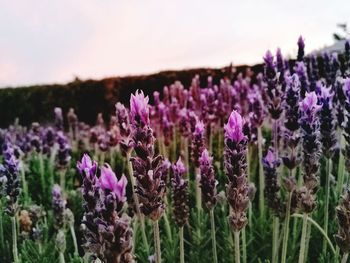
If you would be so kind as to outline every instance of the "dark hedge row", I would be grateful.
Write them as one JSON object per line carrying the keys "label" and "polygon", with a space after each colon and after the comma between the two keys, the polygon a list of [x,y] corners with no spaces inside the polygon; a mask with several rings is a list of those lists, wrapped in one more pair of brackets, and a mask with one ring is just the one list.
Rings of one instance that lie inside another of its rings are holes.
{"label": "dark hedge row", "polygon": [[[139,88],[149,95],[156,90],[161,90],[165,85],[169,85],[178,79],[185,87],[189,86],[193,77],[198,74],[200,77],[201,83],[205,83],[209,75],[213,76],[214,83],[218,83],[220,79],[231,74],[231,67],[227,67],[220,69],[204,69],[206,68],[176,71],[166,71],[150,75],[140,76],[131,76],[105,79],[101,80],[85,80],[87,81],[76,80],[70,83],[63,85],[47,85],[0,89],[0,127],[6,127],[18,117],[21,124],[27,125],[34,121],[37,121],[42,123],[49,122],[53,119],[53,111],[54,107],[61,107],[66,113],[70,106],[74,108],[80,120],[90,124],[95,122],[97,113],[102,112],[106,118],[109,114],[114,111],[114,106],[117,100],[127,104],[131,93],[134,93]],[[253,66],[251,71],[258,72],[262,72],[262,65]],[[247,66],[241,66],[236,68],[236,73],[247,71]]]}

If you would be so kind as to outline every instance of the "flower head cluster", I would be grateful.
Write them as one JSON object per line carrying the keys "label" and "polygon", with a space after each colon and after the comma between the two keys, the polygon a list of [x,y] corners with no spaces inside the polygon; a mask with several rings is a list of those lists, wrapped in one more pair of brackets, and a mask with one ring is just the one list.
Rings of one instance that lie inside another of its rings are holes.
{"label": "flower head cluster", "polygon": [[349,253],[350,251],[350,189],[347,188],[342,196],[339,204],[336,208],[336,213],[339,225],[338,233],[334,236],[337,244],[343,253]]}
{"label": "flower head cluster", "polygon": [[165,209],[164,198],[166,191],[166,180],[168,172],[169,163],[164,160],[162,156],[155,156],[154,144],[155,140],[153,135],[153,131],[149,125],[149,112],[148,97],[145,98],[142,92],[131,96],[130,100],[132,128],[132,138],[135,152],[137,156],[130,159],[131,160],[136,180],[136,192],[139,198],[141,212],[153,220],[158,220],[162,215]]}
{"label": "flower head cluster", "polygon": [[274,58],[270,51],[268,51],[265,56],[264,58],[265,66],[264,74],[265,80],[267,84],[266,88],[266,92],[268,101],[268,110],[270,114],[272,119],[279,119],[281,115],[282,111],[282,103],[283,99],[282,95],[282,85],[280,85],[278,75],[277,75],[274,63]]}
{"label": "flower head cluster", "polygon": [[18,208],[17,202],[20,192],[19,164],[19,162],[16,156],[13,148],[11,145],[7,144],[3,152],[4,162],[3,164],[0,164],[0,180],[4,187],[4,193],[7,199],[7,204],[6,211],[10,216],[14,216]]}
{"label": "flower head cluster", "polygon": [[284,140],[287,147],[285,153],[282,158],[283,163],[290,171],[296,168],[300,161],[298,153],[299,152],[298,148],[300,140],[300,126],[299,121],[300,117],[299,102],[300,83],[298,75],[294,74],[286,80],[287,84],[286,91],[286,97],[284,105],[285,115],[284,128]]}
{"label": "flower head cluster", "polygon": [[84,234],[85,240],[84,248],[98,258],[106,262],[133,262],[132,247],[132,237],[133,233],[130,227],[130,223],[128,218],[122,215],[122,209],[126,201],[126,190],[127,180],[124,174],[119,180],[108,164],[100,167],[100,177],[96,177],[97,167],[96,162],[91,160],[88,155],[84,155],[80,163],[79,161],[77,166],[83,177],[83,183],[82,190],[84,201],[84,218],[82,223],[85,228]]}
{"label": "flower head cluster", "polygon": [[188,194],[188,180],[184,179],[186,173],[186,169],[183,163],[179,157],[177,162],[172,166],[173,174],[171,181],[172,188],[173,194],[173,211],[176,224],[180,227],[184,226],[188,220],[189,215]]}
{"label": "flower head cluster", "polygon": [[247,166],[246,157],[247,140],[243,133],[243,119],[237,112],[233,111],[231,114],[227,124],[225,127],[225,147],[224,158],[225,172],[228,179],[228,183],[226,186],[226,193],[227,199],[231,207],[230,222],[231,227],[235,232],[239,231],[247,224],[246,209],[248,208],[249,202],[253,199],[255,191],[254,186],[248,183],[246,171]]}
{"label": "flower head cluster", "polygon": [[322,146],[322,152],[328,159],[332,158],[335,152],[336,148],[337,141],[336,132],[336,120],[334,112],[333,102],[333,98],[334,94],[331,92],[331,88],[327,88],[323,85],[321,88],[321,93],[319,97],[319,100],[321,104],[321,108],[319,112],[320,118],[320,139]]}
{"label": "flower head cluster", "polygon": [[59,107],[55,107],[54,110],[55,123],[55,127],[59,130],[63,130],[63,118],[62,109]]}
{"label": "flower head cluster", "polygon": [[71,158],[71,148],[68,142],[68,140],[66,136],[65,136],[63,132],[59,131],[57,134],[57,141],[59,148],[58,146],[57,163],[58,167],[62,169],[67,167],[69,165]]}
{"label": "flower head cluster", "polygon": [[344,106],[345,106],[345,120],[343,124],[344,133],[344,137],[346,142],[345,148],[343,149],[343,153],[345,157],[346,164],[345,166],[349,172],[350,168],[350,78],[348,78],[344,80],[343,85],[344,95],[345,93],[346,98]]}
{"label": "flower head cluster", "polygon": [[62,229],[64,226],[65,220],[66,200],[63,198],[60,186],[56,184],[55,184],[52,189],[52,205],[54,220],[54,226],[56,230]]}
{"label": "flower head cluster", "polygon": [[277,159],[276,159],[275,155],[272,150],[268,150],[267,154],[263,160],[263,164],[265,176],[265,190],[264,188],[266,198],[267,200],[268,206],[273,212],[276,216],[282,216],[283,214],[283,210],[282,203],[280,195],[279,197],[280,188],[278,180],[277,170],[280,164],[279,160]]}
{"label": "flower head cluster", "polygon": [[300,36],[297,43],[298,45],[298,50],[297,61],[303,61],[305,53],[304,48],[305,50],[305,44],[304,40],[302,36]]}
{"label": "flower head cluster", "polygon": [[130,137],[131,131],[130,121],[128,112],[124,105],[122,103],[118,102],[115,107],[116,107],[117,124],[121,138],[120,145],[124,153],[128,153],[132,148],[132,141]]}
{"label": "flower head cluster", "polygon": [[215,206],[217,202],[217,188],[216,190],[217,180],[215,179],[214,168],[212,162],[213,158],[212,157],[211,158],[207,149],[204,149],[199,160],[200,164],[200,185],[201,189],[203,206],[204,206],[209,210],[213,209]]}
{"label": "flower head cluster", "polygon": [[132,123],[142,126],[149,125],[149,108],[148,104],[149,100],[148,96],[145,97],[143,91],[136,91],[135,95],[133,94],[131,95],[130,104],[130,109],[131,113]]}
{"label": "flower head cluster", "polygon": [[196,122],[194,131],[192,135],[192,139],[191,150],[192,160],[195,166],[195,167],[199,167],[200,163],[199,164],[199,159],[203,150],[205,146],[205,127],[203,122],[197,119]]}
{"label": "flower head cluster", "polygon": [[298,191],[298,206],[300,210],[306,213],[313,211],[316,205],[316,196],[315,196],[319,183],[318,175],[321,143],[320,144],[319,137],[320,137],[318,112],[321,106],[317,104],[318,102],[317,96],[315,92],[307,93],[300,105],[302,113],[300,120],[300,123],[302,131],[302,140],[303,158],[302,162],[303,170],[303,186]]}

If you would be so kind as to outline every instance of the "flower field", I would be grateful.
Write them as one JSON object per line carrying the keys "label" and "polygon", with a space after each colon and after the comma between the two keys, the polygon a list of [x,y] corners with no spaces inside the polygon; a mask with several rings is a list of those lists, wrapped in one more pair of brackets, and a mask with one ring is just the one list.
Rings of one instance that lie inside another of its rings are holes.
{"label": "flower field", "polygon": [[234,262],[238,263],[259,262],[347,262],[350,249],[350,190],[349,186],[350,158],[350,44],[346,41],[343,53],[304,54],[304,40],[301,36],[297,42],[298,52],[296,59],[286,59],[278,48],[275,55],[268,50],[264,56],[264,72],[230,75],[216,83],[209,75],[206,85],[201,84],[198,76],[194,76],[190,87],[185,87],[178,81],[147,97],[141,89],[132,94],[128,106],[118,102],[107,121],[100,113],[93,127],[80,121],[73,108],[64,113],[58,106],[54,111],[51,124],[32,123],[29,127],[22,126],[17,121],[0,132],[0,262],[99,262],[116,263],[139,262]]}

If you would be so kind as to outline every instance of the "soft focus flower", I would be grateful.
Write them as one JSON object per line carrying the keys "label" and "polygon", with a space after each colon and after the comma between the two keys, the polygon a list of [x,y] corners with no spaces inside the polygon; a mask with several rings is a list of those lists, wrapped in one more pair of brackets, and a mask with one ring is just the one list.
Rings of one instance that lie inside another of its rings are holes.
{"label": "soft focus flower", "polygon": [[200,164],[200,184],[202,196],[202,200],[203,204],[209,210],[215,207],[217,200],[217,188],[216,190],[217,181],[215,178],[214,172],[214,168],[212,162],[213,158],[212,157],[211,158],[207,149],[204,149],[199,160]]}
{"label": "soft focus flower", "polygon": [[297,61],[303,61],[304,56],[305,52],[304,53],[305,44],[304,40],[302,36],[300,36],[297,43],[298,45],[298,50]]}
{"label": "soft focus flower", "polygon": [[236,143],[240,143],[245,137],[245,136],[243,132],[244,119],[242,117],[237,111],[232,111],[227,124],[226,124],[224,128],[225,130],[225,138],[235,142]]}
{"label": "soft focus flower", "polygon": [[314,116],[316,113],[321,107],[322,106],[318,105],[318,98],[315,91],[308,93],[305,94],[305,97],[300,103],[301,110],[310,116]]}
{"label": "soft focus flower", "polygon": [[64,225],[64,215],[66,207],[66,201],[62,196],[61,189],[59,185],[55,184],[52,189],[52,205],[54,220],[54,226],[56,230],[61,229]]}
{"label": "soft focus flower", "polygon": [[180,158],[179,158],[177,162],[172,166],[173,172],[173,179],[172,177],[171,182],[173,193],[173,211],[176,224],[180,227],[184,226],[188,220],[189,215],[188,196],[188,180],[185,180],[184,177],[186,172],[186,168]]}
{"label": "soft focus flower", "polygon": [[200,167],[199,166],[199,159],[204,148],[205,144],[205,134],[204,126],[203,122],[196,119],[196,121],[194,131],[191,138],[192,141],[191,146],[191,154],[192,160],[196,168]]}
{"label": "soft focus flower", "polygon": [[266,156],[263,159],[263,164],[265,176],[265,187],[264,191],[268,206],[273,212],[277,216],[281,216],[283,212],[282,202],[279,194],[280,190],[277,169],[279,167],[280,163],[271,149],[269,149]]}
{"label": "soft focus flower", "polygon": [[349,253],[350,251],[350,189],[348,188],[347,188],[342,196],[338,206],[336,208],[336,213],[339,225],[339,229],[337,234],[335,236],[334,234],[335,240],[340,249],[343,253]]}

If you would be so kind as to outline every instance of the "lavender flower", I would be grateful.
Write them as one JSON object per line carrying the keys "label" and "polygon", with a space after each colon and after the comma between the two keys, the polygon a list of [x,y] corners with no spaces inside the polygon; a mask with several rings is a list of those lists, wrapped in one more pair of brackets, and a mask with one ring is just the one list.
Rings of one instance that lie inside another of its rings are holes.
{"label": "lavender flower", "polygon": [[267,83],[266,92],[268,100],[268,110],[272,118],[276,120],[279,119],[282,112],[282,99],[281,86],[278,82],[278,80],[274,64],[274,58],[269,50],[267,52],[264,58],[265,65],[264,70],[264,75],[266,83]]}
{"label": "lavender flower", "polygon": [[136,95],[132,95],[130,100],[131,112],[131,118],[133,130],[132,133],[132,138],[135,152],[137,156],[130,159],[134,170],[134,175],[137,182],[135,190],[139,197],[141,212],[156,222],[163,214],[165,207],[163,199],[166,191],[166,184],[165,182],[169,166],[168,162],[165,162],[162,156],[155,156],[154,145],[155,139],[153,135],[153,131],[149,125],[149,114],[148,97],[144,97],[143,93],[138,93],[137,91]]}
{"label": "lavender flower", "polygon": [[343,153],[345,157],[346,166],[345,164],[345,166],[348,171],[350,171],[350,78],[344,79],[343,86],[344,95],[346,96],[345,105],[344,103],[345,109],[345,120],[343,126],[344,132],[344,136],[346,143],[344,150],[343,148]]}
{"label": "lavender flower", "polygon": [[200,167],[200,184],[202,196],[202,200],[203,204],[209,210],[213,209],[215,206],[217,202],[217,188],[216,190],[217,181],[215,178],[214,172],[214,168],[212,162],[213,158],[209,156],[209,152],[205,148],[202,152],[200,159],[199,157]]}
{"label": "lavender flower", "polygon": [[[304,62],[297,62],[295,67],[295,71],[299,78],[300,84],[301,84],[300,89],[300,97],[303,98],[305,97],[306,92],[310,91],[309,90],[309,83],[308,76],[306,70],[306,68]],[[314,91],[315,89],[316,88],[311,89]]]}
{"label": "lavender flower", "polygon": [[65,222],[64,221],[64,217],[66,206],[66,201],[62,196],[61,189],[59,185],[55,184],[52,189],[52,205],[54,220],[54,226],[56,230],[63,228]]}
{"label": "lavender flower", "polygon": [[141,126],[148,125],[149,125],[149,109],[148,105],[149,99],[147,95],[145,98],[143,91],[136,91],[135,96],[133,93],[131,96],[130,102],[130,106],[132,122]]}
{"label": "lavender flower", "polygon": [[173,211],[176,224],[180,227],[184,226],[188,220],[189,215],[188,196],[188,180],[185,180],[184,177],[186,173],[186,169],[183,163],[179,157],[178,162],[172,166],[173,174],[173,179],[172,177],[171,182],[173,193]]}
{"label": "lavender flower", "polygon": [[338,234],[334,235],[336,243],[344,254],[346,254],[350,252],[350,189],[346,188],[344,195],[341,196],[341,199],[339,204],[336,208],[336,214],[338,219],[339,227]]}
{"label": "lavender flower", "polygon": [[302,111],[302,115],[300,119],[300,123],[302,131],[303,158],[302,162],[303,170],[303,186],[298,191],[298,197],[299,207],[302,212],[309,213],[316,207],[316,197],[315,195],[319,184],[319,180],[317,175],[319,167],[320,152],[319,129],[319,121],[317,113],[321,106],[317,104],[317,96],[315,92],[306,93],[305,99],[299,104]]}
{"label": "lavender flower", "polygon": [[299,120],[300,116],[299,105],[299,100],[300,84],[299,80],[298,75],[294,74],[291,77],[287,78],[287,82],[286,97],[284,105],[285,115],[285,119],[284,124],[285,128],[284,133],[284,140],[287,147],[286,154],[282,157],[283,163],[287,168],[291,171],[296,168],[300,161],[298,154],[298,147],[300,140],[300,133],[299,131],[300,127]]}
{"label": "lavender flower", "polygon": [[334,94],[331,92],[331,88],[327,88],[323,85],[321,88],[321,93],[319,97],[319,100],[322,106],[319,112],[320,116],[320,139],[322,146],[322,150],[323,154],[327,159],[331,159],[335,153],[337,141],[335,125],[336,118],[335,117],[333,107],[333,102],[332,104]]}
{"label": "lavender flower", "polygon": [[63,118],[62,109],[59,107],[55,107],[54,109],[55,123],[55,127],[59,130],[63,130]]}
{"label": "lavender flower", "polygon": [[126,190],[127,180],[125,176],[123,175],[120,180],[117,179],[115,174],[111,168],[107,163],[106,165],[101,168],[101,175],[99,179],[99,184],[102,190],[113,194],[117,198],[117,202],[120,203],[124,203],[126,200]]}
{"label": "lavender flower", "polygon": [[4,185],[5,194],[7,199],[7,206],[5,211],[11,216],[13,216],[16,214],[18,207],[17,203],[20,192],[19,164],[19,162],[15,156],[13,148],[8,144],[3,154],[4,158],[4,163],[0,165],[0,175],[1,181]]}
{"label": "lavender flower", "polygon": [[277,174],[277,170],[280,164],[280,160],[276,159],[275,155],[271,149],[269,149],[267,154],[263,160],[263,164],[265,175],[265,196],[269,207],[273,212],[276,216],[281,217],[283,214],[283,205],[279,194],[280,188],[278,181]]}
{"label": "lavender flower", "polygon": [[302,36],[300,36],[297,43],[298,45],[298,50],[297,61],[303,61],[305,53],[304,51],[305,45],[305,44],[304,40]]}
{"label": "lavender flower", "polygon": [[57,159],[57,163],[58,167],[62,169],[67,168],[70,162],[71,158],[70,153],[71,155],[71,148],[66,137],[62,131],[59,131],[57,134],[57,142],[59,147],[58,150]]}
{"label": "lavender flower", "polygon": [[132,254],[132,237],[133,233],[130,224],[129,218],[121,215],[123,207],[126,201],[126,190],[127,180],[124,175],[119,180],[108,164],[101,168],[101,175],[99,179],[96,176],[96,162],[91,160],[88,155],[84,155],[82,160],[77,166],[80,172],[84,174],[82,191],[83,195],[85,212],[83,221],[85,242],[84,249],[105,262],[133,262],[134,258]]}
{"label": "lavender flower", "polygon": [[205,137],[204,133],[205,133],[204,123],[201,121],[200,121],[197,119],[195,126],[195,127],[191,140],[192,138],[191,150],[192,160],[194,164],[194,166],[198,168],[200,164],[199,161],[199,159],[204,148],[205,144]]}
{"label": "lavender flower", "polygon": [[231,227],[235,232],[239,232],[247,223],[246,210],[250,201],[252,200],[255,193],[254,186],[249,184],[247,178],[246,169],[247,165],[246,161],[247,139],[243,133],[243,129],[244,119],[235,111],[233,111],[230,116],[227,125],[225,125],[225,149],[224,156],[225,172],[228,179],[228,183],[226,186],[226,193],[227,199],[232,209],[229,219]]}

